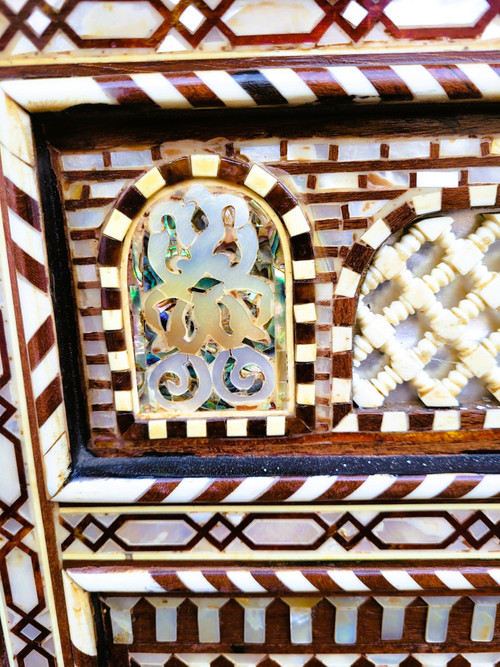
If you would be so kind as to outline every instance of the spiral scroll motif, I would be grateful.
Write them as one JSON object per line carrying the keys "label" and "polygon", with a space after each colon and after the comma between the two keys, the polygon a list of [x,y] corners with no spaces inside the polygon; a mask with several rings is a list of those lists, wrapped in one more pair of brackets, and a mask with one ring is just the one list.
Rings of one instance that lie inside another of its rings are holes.
{"label": "spiral scroll motif", "polygon": [[[220,396],[229,403],[234,405],[244,403],[248,404],[257,403],[269,397],[273,391],[275,380],[275,375],[272,365],[264,355],[249,347],[244,346],[233,350],[220,353],[213,364],[214,385]],[[226,375],[229,376],[225,382]]]}
{"label": "spiral scroll motif", "polygon": [[159,404],[164,407],[170,409],[174,407],[181,412],[187,412],[196,410],[209,398],[211,391],[211,379],[209,370],[203,360],[196,356],[178,353],[161,360],[149,368],[148,377],[148,387],[154,394]]}

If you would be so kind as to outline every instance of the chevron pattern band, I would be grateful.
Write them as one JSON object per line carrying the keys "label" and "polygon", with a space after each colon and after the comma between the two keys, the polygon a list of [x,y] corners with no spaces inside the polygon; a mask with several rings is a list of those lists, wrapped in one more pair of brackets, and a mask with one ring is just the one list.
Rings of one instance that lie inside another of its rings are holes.
{"label": "chevron pattern band", "polygon": [[296,67],[264,67],[260,69],[220,70],[204,70],[177,72],[162,72],[84,77],[79,77],[77,92],[73,94],[75,78],[61,78],[26,80],[17,79],[3,82],[3,90],[26,110],[34,112],[57,108],[62,109],[78,104],[107,104],[118,105],[139,104],[152,107],[178,109],[201,108],[277,106],[289,105],[382,102],[444,102],[497,100],[500,96],[500,64],[484,62],[449,64],[344,65]]}

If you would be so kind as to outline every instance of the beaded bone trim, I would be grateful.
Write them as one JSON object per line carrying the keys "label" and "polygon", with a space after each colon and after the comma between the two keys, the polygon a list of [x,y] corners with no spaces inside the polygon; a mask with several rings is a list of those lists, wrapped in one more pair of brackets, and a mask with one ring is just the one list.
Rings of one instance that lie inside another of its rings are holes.
{"label": "beaded bone trim", "polygon": [[[360,295],[357,316],[360,332],[354,339],[354,367],[358,367],[375,349],[386,355],[389,362],[373,378],[362,377],[358,370],[353,373],[354,400],[359,407],[380,407],[390,392],[404,382],[410,382],[420,399],[427,407],[449,407],[459,405],[458,395],[473,377],[480,378],[492,395],[500,401],[500,369],[495,359],[500,349],[500,330],[494,330],[480,340],[467,338],[466,326],[487,309],[497,310],[500,306],[500,274],[490,270],[483,262],[491,246],[500,236],[500,215],[484,215],[479,227],[465,238],[457,238],[451,229],[454,221],[451,217],[429,218],[414,224],[404,236],[392,246],[385,246],[377,253],[368,272]],[[437,244],[444,250],[441,260],[428,274],[417,278],[407,266],[407,262],[427,241]],[[429,322],[429,328],[413,348],[405,348],[396,336],[396,327],[410,316],[422,312]],[[365,302],[365,298],[380,285],[391,279],[401,288],[400,296],[379,313],[373,312]],[[433,378],[425,369],[438,351],[446,345],[454,348],[459,360],[452,371],[442,380]],[[460,276],[468,276],[472,284],[470,291],[453,307],[445,308],[440,301],[439,292]]]}

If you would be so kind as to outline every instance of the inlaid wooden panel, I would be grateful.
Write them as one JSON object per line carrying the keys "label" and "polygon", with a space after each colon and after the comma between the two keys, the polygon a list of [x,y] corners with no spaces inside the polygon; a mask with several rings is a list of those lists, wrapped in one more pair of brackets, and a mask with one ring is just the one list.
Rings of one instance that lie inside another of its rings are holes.
{"label": "inlaid wooden panel", "polygon": [[[188,148],[216,164],[211,177],[246,183],[257,159],[270,183],[265,199],[286,220],[291,207],[297,207],[314,236],[312,248],[302,233],[291,237],[295,279],[305,283],[294,288],[295,337],[296,411],[299,422],[286,422],[283,429],[252,419],[246,421],[230,451],[261,453],[257,439],[259,435],[292,435],[300,451],[304,442],[313,441],[326,453],[349,432],[349,448],[371,441],[373,433],[383,434],[384,444],[418,441],[425,452],[436,452],[444,445],[440,433],[444,430],[454,431],[457,442],[472,442],[475,437],[490,439],[498,418],[494,398],[462,400],[458,410],[455,399],[439,412],[419,399],[405,400],[403,409],[389,399],[387,410],[371,411],[365,400],[352,411],[352,355],[357,293],[380,245],[399,243],[398,237],[411,238],[430,216],[446,215],[461,230],[465,219],[469,220],[471,229],[493,226],[497,198],[496,135],[477,129],[453,135],[428,136],[421,128],[417,135],[409,130],[368,141],[337,132],[337,137],[318,134],[308,139],[295,130],[278,137],[268,130],[266,139],[228,138],[167,141],[158,144],[113,148],[113,139],[107,149],[87,154],[69,149],[67,135],[63,152],[54,151],[53,162],[60,174],[67,238],[77,298],[81,348],[84,359],[93,451],[103,456],[168,452],[175,442],[176,451],[197,452],[198,441],[188,436],[207,437],[214,444],[232,432],[217,420],[209,418],[202,429],[188,431],[186,423],[178,420],[158,427],[158,437],[148,440],[151,429],[146,422],[137,421],[130,410],[116,410],[113,390],[118,390],[121,399],[134,383],[129,368],[116,374],[114,356],[125,352],[125,338],[103,328],[101,317],[113,311],[107,287],[99,299],[99,270],[118,266],[119,242],[101,234],[105,220],[124,215],[130,222],[146,203],[139,184],[159,173],[158,187],[192,175]],[[302,309],[311,308],[311,321],[300,321]],[[355,346],[355,365],[367,355]],[[299,273],[299,262],[307,263],[307,273]],[[239,125],[232,133],[245,130]],[[307,432],[318,433],[312,440]],[[241,436],[251,439],[247,446]]]}
{"label": "inlaid wooden panel", "polygon": [[[470,271],[492,279],[471,290],[494,314],[496,264],[483,245],[496,245],[499,201],[499,129],[493,106],[500,92],[497,54],[473,50],[496,42],[497,8],[485,0],[456,4],[456,12],[442,12],[443,3],[419,3],[417,12],[404,0],[282,3],[209,2],[109,2],[102,22],[103,3],[71,0],[56,7],[30,0],[20,7],[0,5],[0,130],[3,308],[0,332],[1,484],[0,493],[0,614],[7,664],[25,667],[129,665],[181,667],[383,665],[472,667],[500,663],[498,640],[498,426],[495,326],[472,342],[484,346],[479,360],[458,341],[459,372],[445,380],[482,387],[470,402],[456,392],[445,406],[428,403],[422,390],[402,401],[389,391],[382,404],[369,404],[354,385],[368,343],[378,350],[366,306],[384,260],[384,248],[416,257],[427,242],[444,243],[446,263],[460,273],[475,252]],[[132,414],[133,368],[111,368],[110,359],[127,350],[120,337],[126,300],[117,284],[103,284],[118,266],[121,238],[150,198],[181,177],[246,189],[275,212],[291,254],[290,307],[294,315],[288,354],[294,380],[292,409],[277,422],[268,414],[238,419],[161,419],[151,427]],[[383,50],[410,44],[421,53],[343,54],[339,50],[354,42]],[[470,315],[470,305],[442,298],[447,311]],[[428,229],[442,217],[454,220],[434,238]],[[295,48],[288,59],[265,50],[272,45]],[[358,377],[387,390],[377,371]],[[132,59],[170,53],[181,44],[187,56]],[[373,300],[371,314],[384,314],[384,305]],[[425,315],[435,315],[438,301],[431,300]],[[432,12],[427,30],[418,23]],[[469,245],[458,260],[461,239]],[[89,61],[76,71],[75,58]],[[130,22],[131,9],[142,20]],[[311,58],[302,51],[316,45]]]}

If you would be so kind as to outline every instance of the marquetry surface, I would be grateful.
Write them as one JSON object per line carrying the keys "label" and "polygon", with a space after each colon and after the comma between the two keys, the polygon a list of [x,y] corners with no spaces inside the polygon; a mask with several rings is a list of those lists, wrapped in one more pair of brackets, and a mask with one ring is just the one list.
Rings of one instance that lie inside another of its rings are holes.
{"label": "marquetry surface", "polygon": [[[352,332],[356,309],[355,292],[379,245],[406,225],[425,224],[432,229],[433,223],[417,222],[442,211],[453,221],[467,219],[470,230],[496,224],[486,216],[498,202],[498,140],[493,136],[461,136],[436,138],[376,138],[369,143],[362,140],[314,138],[191,142],[190,148],[204,155],[223,154],[217,174],[224,180],[239,164],[242,184],[255,160],[269,175],[271,189],[277,177],[300,207],[312,227],[315,264],[305,278],[315,275],[315,293],[311,300],[311,284],[294,293],[303,302],[314,300],[316,309],[302,322],[296,319],[297,361],[309,360],[297,366],[297,383],[307,389],[314,382],[315,405],[299,407],[307,424],[315,413],[313,428],[317,431],[405,431],[478,430],[498,427],[499,415],[493,395],[477,410],[478,400],[463,403],[462,410],[432,411],[420,400],[410,400],[410,409],[397,412],[369,411],[370,402],[359,401],[364,410],[351,412]],[[139,208],[144,201],[143,195],[122,194],[123,204],[116,204],[115,197],[144,175],[144,169],[159,166],[160,172],[180,179],[184,157],[164,166],[165,157],[185,156],[185,142],[163,144],[148,148],[86,153],[64,153],[55,158],[60,174],[70,254],[77,291],[78,318],[86,370],[91,424],[95,435],[112,436],[128,426],[117,423],[112,391],[118,389],[106,355],[118,348],[109,346],[110,335],[103,331],[97,262],[108,262],[99,241],[103,223],[116,206],[130,218],[129,199]],[[295,247],[304,234],[296,237],[293,231],[291,242],[298,276],[299,263],[313,256],[306,246]],[[269,191],[269,200],[284,217],[292,205],[279,203],[277,186]],[[111,264],[117,261],[116,241],[107,241]],[[368,352],[358,346],[357,359],[364,359]],[[207,436],[215,425],[208,423]],[[423,235],[420,246],[428,241]],[[457,401],[447,404],[452,409]]]}
{"label": "marquetry surface", "polygon": [[55,56],[60,54],[101,56],[105,54],[122,55],[168,54],[177,58],[192,52],[206,54],[292,48],[344,48],[355,45],[375,50],[390,47],[424,46],[432,43],[447,48],[492,44],[498,36],[498,9],[494,0],[461,0],[454,3],[452,12],[446,1],[426,2],[417,10],[412,0],[385,0],[381,3],[365,0],[307,0],[291,3],[280,0],[269,2],[246,0],[167,0],[163,3],[156,0],[141,0],[133,5],[119,0],[108,2],[81,0],[62,0],[17,2],[5,0],[0,4],[0,48],[7,57]]}
{"label": "marquetry surface", "polygon": [[40,526],[36,526],[33,490],[28,484],[29,474],[26,458],[26,446],[19,434],[18,393],[15,382],[12,343],[8,329],[8,309],[4,286],[7,277],[4,273],[0,293],[1,314],[0,319],[0,360],[1,364],[0,379],[0,464],[2,468],[2,482],[0,486],[0,579],[3,590],[2,602],[8,627],[4,629],[11,653],[16,656],[20,664],[35,664],[55,666],[55,653],[52,634],[53,623],[47,605],[47,594],[44,579],[47,574],[40,551],[39,536]]}
{"label": "marquetry surface", "polygon": [[[337,664],[471,667],[498,664],[499,513],[496,504],[481,501],[498,497],[500,486],[498,474],[322,476],[303,477],[269,476],[263,465],[259,477],[217,477],[193,477],[200,471],[187,466],[190,477],[154,478],[169,468],[150,467],[151,477],[78,479],[79,466],[71,473],[43,226],[28,115],[0,93],[2,120],[0,131],[7,250],[2,247],[3,265],[10,266],[13,299],[6,311],[11,343],[1,346],[3,419],[1,459],[6,481],[0,492],[2,517],[0,521],[3,597],[0,618],[6,634],[7,659],[24,667],[62,665],[203,666],[326,667]],[[274,186],[279,180],[310,225],[316,284],[311,298],[312,277],[304,278],[307,289],[297,291],[316,311],[299,344],[316,346],[300,384],[314,385],[314,431],[320,440],[355,432],[382,443],[407,429],[415,431],[413,454],[429,433],[446,448],[445,430],[462,430],[482,448],[490,447],[500,420],[496,404],[479,402],[479,409],[449,405],[443,410],[383,411],[353,406],[350,400],[350,363],[356,292],[368,265],[388,236],[390,247],[403,233],[432,216],[471,217],[474,223],[498,209],[498,139],[488,133],[371,139],[291,138],[286,134],[259,140],[234,139],[126,145],[88,152],[64,151],[53,159],[61,177],[82,345],[87,368],[96,367],[88,380],[91,418],[116,420],[114,391],[129,390],[113,384],[102,318],[103,302],[96,258],[104,222],[124,205],[120,192],[137,203],[138,179],[149,178],[177,158],[198,155],[205,163],[257,165]],[[53,101],[69,81],[62,79],[47,90],[55,97],[49,102],[38,93],[47,84],[11,86],[20,95],[33,94],[28,109],[64,108],[76,102],[147,101],[150,106],[195,105],[202,87],[181,91],[164,76],[153,85],[149,78],[113,79],[104,93],[105,80],[85,77],[78,94]],[[296,87],[300,76],[290,69],[255,78],[222,73],[237,86],[223,94],[213,71],[207,79],[209,106],[302,103],[321,98],[319,82]],[[479,99],[495,97],[498,76],[494,67],[467,68],[412,69],[411,99]],[[327,99],[410,99],[404,88],[409,72],[403,69],[394,94],[386,78],[380,96],[376,73],[355,67],[347,72],[319,72],[329,85]],[[331,6],[362,33],[372,18],[394,10],[400,3],[359,3],[312,3],[328,14]],[[16,22],[24,44],[30,37],[26,22],[46,38],[43,15],[55,8],[32,13],[36,5],[28,0]],[[491,4],[469,2],[477,17],[467,17],[470,40],[493,19]],[[11,375],[24,378],[26,397],[12,386]],[[61,10],[59,27],[83,2]],[[46,497],[72,503],[53,511]],[[266,448],[265,436],[282,436],[271,428],[254,448]],[[226,11],[239,3],[224,2],[210,10]],[[467,84],[472,73],[481,72],[476,84]],[[18,427],[13,418],[18,405],[22,418]],[[287,75],[286,91],[278,82],[284,71]],[[151,507],[118,505],[137,502],[151,503]],[[113,30],[120,24],[113,5]],[[189,9],[183,0],[173,12]],[[183,21],[196,20],[192,9]],[[204,13],[201,1],[190,5]],[[59,543],[53,534],[55,513]],[[209,502],[227,505],[200,507]]]}
{"label": "marquetry surface", "polygon": [[409,550],[414,558],[431,558],[444,548],[449,558],[475,553],[491,558],[500,551],[500,511],[492,505],[482,510],[458,506],[449,510],[379,507],[343,509],[331,505],[317,512],[304,507],[299,511],[275,511],[271,508],[250,512],[240,507],[222,512],[204,511],[178,512],[174,509],[115,514],[111,511],[81,514],[77,509],[63,508],[60,517],[60,538],[63,557],[73,560],[98,555],[101,560],[127,554],[129,558],[144,558],[144,552],[155,552],[163,558],[240,559],[250,555],[260,559],[282,559],[285,552],[290,559],[351,559],[378,558],[405,559]]}
{"label": "marquetry surface", "polygon": [[[258,595],[275,598],[283,594],[287,632],[291,638],[294,621],[311,633],[311,649],[322,655],[337,655],[338,606],[329,600],[344,596],[355,599],[356,609],[382,603],[379,636],[383,627],[383,616],[393,618],[379,598],[410,598],[426,610],[420,637],[410,648],[398,647],[398,656],[420,651],[430,640],[425,633],[435,626],[432,614],[447,618],[445,640],[436,642],[450,648],[446,662],[463,651],[494,644],[479,619],[490,629],[496,617],[498,538],[496,506],[483,503],[439,508],[430,505],[332,506],[238,507],[230,503],[331,501],[336,500],[428,500],[432,498],[476,500],[498,496],[498,475],[459,475],[449,474],[400,478],[395,475],[345,476],[223,478],[72,480],[58,497],[75,502],[168,502],[170,509],[154,506],[149,509],[63,506],[59,529],[66,568],[77,567],[75,601],[68,597],[73,641],[78,652],[95,656],[91,623],[82,630],[76,610],[86,609],[87,619],[93,619],[87,591],[108,598],[181,598],[198,609],[199,600],[207,591],[219,597],[237,594],[239,600]],[[312,160],[309,140],[250,141],[250,148],[279,147],[279,157],[268,162],[239,141],[195,143],[196,155],[211,153],[209,164],[257,162],[273,184],[280,179],[315,228],[314,251],[335,246],[335,254],[317,257],[314,268],[319,284],[332,286],[328,306],[334,310],[346,268],[359,275],[368,256],[358,254],[377,230],[415,223],[437,212],[438,204],[453,216],[472,207],[473,216],[488,214],[497,204],[495,136],[462,137],[467,143],[451,143],[452,136],[440,140],[439,152],[421,137],[429,152],[412,172],[411,157],[398,167],[409,172],[407,185],[392,193],[369,186],[371,160],[346,160],[343,145],[369,146],[362,141],[314,139],[314,145],[336,145],[339,153]],[[60,385],[43,253],[35,242],[30,245],[20,232],[31,227],[29,239],[41,241],[37,186],[30,166],[3,155],[3,165],[9,186],[7,203],[16,252],[13,273],[19,283],[30,353],[24,361],[32,375],[35,397],[40,397],[33,412],[41,428],[41,442],[47,451],[47,474],[52,494],[64,483],[65,455]],[[118,151],[126,160],[147,149],[91,152],[103,160],[101,169],[67,169],[74,178],[68,187],[83,188],[68,200],[82,202],[85,215],[101,208],[107,221],[115,208],[117,192],[92,207],[91,187],[104,181],[102,174],[135,168],[110,164]],[[151,167],[166,165],[186,151],[186,145],[158,144],[120,189],[151,177]],[[333,609],[334,623],[322,645],[315,644],[315,619],[327,603]],[[392,137],[378,142],[378,162],[388,164],[408,142]],[[316,188],[321,176],[340,173],[355,174],[358,186]],[[470,624],[463,627],[463,644],[450,633],[454,609],[470,609]],[[352,221],[352,238],[329,245],[316,239],[320,230],[342,235]],[[349,215],[351,202],[375,202],[373,212],[361,220]],[[167,649],[151,635],[155,653],[185,655],[190,649],[177,645]],[[197,513],[193,507],[170,507],[174,503],[204,503],[226,501],[228,508],[206,507]],[[363,655],[380,656],[388,648],[374,639]],[[209,646],[216,657],[242,639],[229,645],[214,639]],[[320,216],[313,206],[339,206],[330,218]],[[323,562],[326,568],[312,572],[303,566],[306,561]],[[328,345],[334,344],[333,318],[329,326],[314,331],[328,333]],[[426,185],[420,173],[439,179],[436,189]],[[36,298],[44,306],[32,314],[26,306]],[[194,642],[207,649],[198,623]],[[385,213],[393,199],[397,199],[397,216]],[[409,571],[408,563],[418,560],[425,570]],[[92,235],[69,241],[99,241],[92,226]],[[257,655],[269,655],[266,636]],[[375,569],[359,568],[359,562],[374,561]],[[214,609],[208,607],[209,627],[214,628]],[[339,567],[339,561],[357,561],[356,567]],[[334,259],[326,272],[318,260]],[[219,570],[207,572],[207,560],[213,561]],[[292,607],[284,600],[309,598]],[[150,567],[137,572],[129,567],[143,563]],[[485,180],[473,183],[476,168]],[[73,266],[96,266],[95,262],[84,261]],[[462,154],[449,157],[450,145]],[[121,573],[109,567],[130,565]],[[391,570],[381,568],[390,559],[394,562]],[[494,408],[485,415],[494,420],[497,413]],[[345,306],[351,296],[340,295]],[[124,189],[130,203],[132,189]],[[292,153],[298,144],[304,153]],[[362,424],[362,412],[353,415]],[[467,570],[463,562],[476,563]],[[450,410],[439,413],[453,418]],[[439,559],[443,567],[431,567]],[[142,654],[152,650],[143,644]],[[248,570],[250,558],[256,566]],[[159,569],[168,562],[169,571]],[[235,561],[243,573],[235,571]]]}
{"label": "marquetry surface", "polygon": [[403,653],[424,648],[450,651],[499,650],[498,635],[500,624],[497,614],[498,597],[412,595],[404,596],[340,596],[316,597],[310,596],[268,598],[255,596],[244,599],[236,597],[136,597],[102,596],[104,614],[113,642],[114,660],[125,660],[128,652],[196,653],[229,652],[309,653],[378,652]]}

